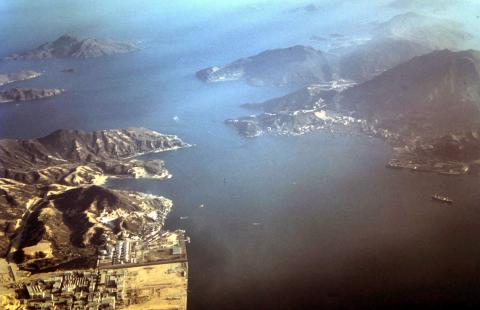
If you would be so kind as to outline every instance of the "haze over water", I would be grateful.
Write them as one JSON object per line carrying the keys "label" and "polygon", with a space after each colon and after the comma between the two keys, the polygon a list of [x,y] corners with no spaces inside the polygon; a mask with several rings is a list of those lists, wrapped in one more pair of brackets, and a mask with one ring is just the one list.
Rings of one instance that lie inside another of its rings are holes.
{"label": "haze over water", "polygon": [[[291,89],[255,88],[241,83],[205,84],[195,79],[194,73],[203,67],[224,63],[268,49],[303,44],[324,48],[321,44],[309,41],[310,36],[337,32],[356,36],[371,22],[386,19],[398,12],[389,9],[373,10],[354,1],[327,7],[325,12],[311,13],[291,10],[302,5],[296,1],[272,3],[238,1],[221,4],[211,1],[183,1],[166,4],[162,1],[102,1],[62,1],[5,1],[0,4],[1,58],[12,52],[33,47],[67,33],[80,37],[107,37],[138,42],[142,50],[132,54],[92,60],[0,61],[0,72],[10,72],[21,68],[45,71],[44,77],[17,84],[41,88],[66,88],[66,93],[52,99],[0,106],[0,137],[27,138],[41,136],[60,128],[91,130],[140,126],[177,135],[195,147],[172,152],[144,156],[164,159],[173,176],[172,180],[117,180],[110,183],[112,187],[158,194],[173,199],[175,205],[167,224],[168,228],[185,228],[192,241],[189,247],[189,309],[291,309],[345,306],[429,303],[438,304],[459,301],[478,303],[480,271],[479,178],[467,176],[452,177],[388,170],[383,166],[391,153],[391,147],[377,139],[317,132],[298,137],[263,137],[246,140],[224,124],[224,119],[251,113],[237,106],[246,102],[256,102],[287,93]],[[446,192],[456,201],[453,208],[430,201],[433,192]],[[462,6],[454,6],[451,11],[439,10],[438,14],[460,16]],[[467,22],[475,17],[465,15],[469,30],[477,30],[477,24]],[[75,67],[75,74],[64,74],[61,69]]]}

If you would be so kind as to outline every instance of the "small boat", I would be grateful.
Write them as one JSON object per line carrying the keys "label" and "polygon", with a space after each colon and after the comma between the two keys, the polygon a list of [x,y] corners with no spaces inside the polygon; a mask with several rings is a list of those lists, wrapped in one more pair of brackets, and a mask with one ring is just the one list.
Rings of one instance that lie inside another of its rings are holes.
{"label": "small boat", "polygon": [[252,224],[253,226],[257,226],[262,225],[261,223],[257,222],[253,222]]}
{"label": "small boat", "polygon": [[446,203],[453,203],[453,200],[446,196],[445,196],[437,193],[433,195],[432,194],[432,199],[438,201]]}
{"label": "small boat", "polygon": [[184,220],[190,218],[187,216],[180,216],[180,220]]}
{"label": "small boat", "polygon": [[206,206],[203,204],[201,204],[197,207],[199,208],[203,208]]}

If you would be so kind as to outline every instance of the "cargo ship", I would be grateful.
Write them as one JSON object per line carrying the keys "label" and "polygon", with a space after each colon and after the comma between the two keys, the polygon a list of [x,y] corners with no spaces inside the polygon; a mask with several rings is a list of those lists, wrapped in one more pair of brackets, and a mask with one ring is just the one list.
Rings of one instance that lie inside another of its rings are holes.
{"label": "cargo ship", "polygon": [[449,204],[453,203],[453,200],[446,196],[445,196],[437,193],[433,195],[432,194],[432,199],[438,201],[446,203],[451,203]]}

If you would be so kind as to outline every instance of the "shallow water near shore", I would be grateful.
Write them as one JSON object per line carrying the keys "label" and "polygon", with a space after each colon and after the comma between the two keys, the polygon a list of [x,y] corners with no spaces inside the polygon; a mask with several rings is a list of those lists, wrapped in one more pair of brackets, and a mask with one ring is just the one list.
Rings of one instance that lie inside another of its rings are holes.
{"label": "shallow water near shore", "polygon": [[[62,127],[87,130],[141,126],[178,136],[195,147],[141,157],[163,159],[174,178],[167,180],[115,179],[107,184],[111,187],[162,195],[172,199],[175,205],[167,221],[167,227],[185,229],[193,242],[188,246],[189,266],[189,309],[291,309],[342,306],[409,304],[444,304],[462,302],[479,303],[480,219],[480,178],[469,176],[445,176],[387,169],[384,165],[391,154],[391,148],[381,140],[362,136],[333,135],[322,131],[297,137],[273,136],[245,139],[223,123],[225,119],[252,113],[237,106],[246,102],[256,102],[287,93],[289,89],[268,89],[251,87],[239,82],[219,84],[204,84],[195,79],[194,72],[206,66],[223,63],[267,49],[308,42],[310,34],[305,28],[322,25],[311,17],[300,18],[283,7],[267,14],[254,8],[245,15],[242,11],[210,12],[208,19],[193,9],[175,14],[176,6],[165,8],[165,14],[159,9],[122,21],[128,6],[122,5],[116,12],[111,1],[96,13],[99,21],[96,27],[91,26],[91,20],[78,13],[69,22],[61,20],[63,7],[55,9],[55,23],[49,24],[44,18],[52,1],[39,1],[31,10],[25,0],[14,4],[0,6],[0,11],[13,18],[3,22],[9,31],[1,34],[5,43],[0,49],[1,56],[51,40],[67,31],[82,37],[104,36],[141,42],[142,50],[135,53],[103,59],[0,62],[0,72],[7,72],[25,68],[46,72],[41,78],[17,83],[24,87],[66,88],[66,93],[48,100],[0,105],[0,137],[5,138],[27,138],[40,136]],[[436,192],[446,193],[456,202],[451,206],[432,201],[430,196]],[[35,18],[49,27],[31,26]],[[19,9],[27,10],[14,24]],[[63,68],[75,68],[75,73],[62,73]],[[333,31],[327,20],[323,33]],[[78,11],[86,5],[75,1]],[[112,14],[112,19],[102,19],[103,14]],[[174,18],[181,13],[185,14],[184,20]]]}

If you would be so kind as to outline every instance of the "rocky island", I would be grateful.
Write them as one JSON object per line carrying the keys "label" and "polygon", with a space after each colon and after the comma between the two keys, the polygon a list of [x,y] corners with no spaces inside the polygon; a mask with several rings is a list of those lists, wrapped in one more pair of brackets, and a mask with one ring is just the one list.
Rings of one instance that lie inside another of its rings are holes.
{"label": "rocky island", "polygon": [[[112,284],[112,301],[124,306],[154,300],[165,303],[173,292],[177,292],[175,304],[183,308],[186,304],[186,267],[185,237],[183,231],[169,232],[163,228],[164,221],[172,206],[172,201],[164,197],[136,192],[108,189],[100,185],[109,177],[148,177],[167,178],[169,174],[162,160],[145,161],[132,158],[145,153],[169,151],[189,146],[176,136],[163,134],[143,128],[126,129],[86,132],[75,130],[59,130],[45,137],[27,140],[0,139],[0,231],[0,256],[10,262],[10,273],[14,273],[12,289],[22,296],[23,289],[29,298],[21,300],[31,308],[55,301],[56,305],[71,299],[85,307],[95,305],[96,301],[83,297],[95,294],[108,294],[106,288],[97,285],[95,290],[89,289],[87,285],[83,294],[71,296],[66,292],[56,290],[54,283],[59,285],[71,278],[86,283],[100,283],[104,277],[110,277]],[[153,296],[134,298],[136,276],[146,264],[159,272],[157,276],[144,281],[152,281],[153,287],[162,273],[171,281],[170,289],[160,297]],[[115,293],[120,285],[130,287],[129,294],[119,295]],[[27,276],[31,273],[40,274],[32,280]],[[39,285],[43,294],[34,295]],[[43,272],[56,272],[42,278]],[[177,270],[167,274],[167,269]],[[45,291],[51,297],[45,298]],[[83,290],[80,284],[76,289]]]}
{"label": "rocky island", "polygon": [[56,96],[64,92],[64,89],[40,89],[18,88],[12,88],[4,91],[0,91],[0,103],[12,102],[19,101],[26,101],[44,99],[50,97]]}
{"label": "rocky island", "polygon": [[12,73],[4,74],[0,74],[0,86],[20,81],[32,79],[39,77],[43,74],[42,73],[30,70],[20,70],[20,71]]}
{"label": "rocky island", "polygon": [[110,39],[93,38],[81,39],[67,35],[63,35],[54,41],[43,44],[32,50],[14,54],[7,57],[7,59],[18,60],[53,59],[51,58],[78,58],[80,59],[93,58],[129,53],[138,50],[138,47],[133,44],[125,42],[117,42]]}
{"label": "rocky island", "polygon": [[292,47],[279,49],[267,50],[257,55],[246,58],[240,59],[230,64],[219,66],[214,66],[201,70],[196,73],[197,78],[206,82],[216,82],[231,81],[245,79],[249,84],[257,86],[303,86],[311,83],[331,81],[333,78],[334,71],[331,67],[327,55],[322,52],[306,46],[297,45]]}

